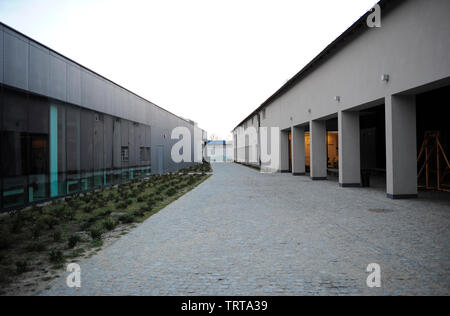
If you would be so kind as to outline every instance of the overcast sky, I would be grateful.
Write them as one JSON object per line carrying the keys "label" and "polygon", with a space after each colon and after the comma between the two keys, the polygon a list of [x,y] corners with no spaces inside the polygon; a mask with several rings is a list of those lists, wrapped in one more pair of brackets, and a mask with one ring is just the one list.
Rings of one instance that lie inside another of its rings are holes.
{"label": "overcast sky", "polygon": [[194,120],[204,129],[222,139],[230,138],[230,131],[246,116],[256,108],[377,2],[372,0],[165,0],[0,0],[0,21],[18,30],[145,98],[181,116]]}

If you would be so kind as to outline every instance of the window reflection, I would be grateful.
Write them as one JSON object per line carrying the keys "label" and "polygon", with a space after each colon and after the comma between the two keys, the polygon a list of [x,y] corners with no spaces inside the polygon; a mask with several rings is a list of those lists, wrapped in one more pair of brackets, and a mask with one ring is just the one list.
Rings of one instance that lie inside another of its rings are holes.
{"label": "window reflection", "polygon": [[125,182],[141,177],[146,177],[151,174],[150,139],[150,126],[139,124],[52,100],[6,87],[1,85],[0,132],[1,166],[0,206],[2,210],[22,206],[51,198]]}

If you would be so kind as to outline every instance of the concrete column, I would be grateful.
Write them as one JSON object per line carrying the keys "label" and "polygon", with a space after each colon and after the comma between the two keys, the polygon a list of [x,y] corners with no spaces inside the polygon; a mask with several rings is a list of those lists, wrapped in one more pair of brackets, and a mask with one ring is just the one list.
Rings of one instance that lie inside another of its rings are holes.
{"label": "concrete column", "polygon": [[289,137],[288,132],[282,131],[280,131],[280,172],[285,173],[289,172]]}
{"label": "concrete column", "polygon": [[293,155],[292,164],[292,172],[294,176],[305,175],[305,127],[292,127],[292,151]]}
{"label": "concrete column", "polygon": [[311,143],[310,147],[311,151],[310,157],[311,161],[311,176],[312,180],[327,180],[327,140],[326,121],[311,121],[310,124]]}
{"label": "concrete column", "polygon": [[417,181],[417,159],[416,112],[416,105],[415,96],[388,96],[386,100],[386,151],[387,193],[388,197],[395,199],[416,198],[418,194]]}
{"label": "concrete column", "polygon": [[339,145],[339,184],[343,187],[361,187],[361,169],[360,146],[360,117],[359,112],[345,112],[341,111],[338,113]]}

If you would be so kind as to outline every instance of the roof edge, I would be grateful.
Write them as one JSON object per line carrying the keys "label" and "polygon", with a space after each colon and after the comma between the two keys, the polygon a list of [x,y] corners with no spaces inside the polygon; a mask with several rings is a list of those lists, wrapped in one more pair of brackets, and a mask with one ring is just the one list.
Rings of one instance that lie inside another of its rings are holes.
{"label": "roof edge", "polygon": [[74,64],[80,67],[89,71],[95,75],[103,79],[120,88],[121,88],[144,101],[151,104],[160,109],[190,124],[192,124],[190,121],[158,105],[151,101],[150,101],[134,92],[113,81],[83,65],[68,57],[60,53],[55,50],[23,33],[12,27],[0,21],[0,25],[12,31],[17,33],[27,39],[39,45],[53,53],[64,58]]}
{"label": "roof edge", "polygon": [[[338,48],[338,45],[348,37],[355,34],[354,32],[361,32],[368,29],[366,22],[367,18],[371,13],[370,9],[355,22],[345,31],[322,51],[312,60],[296,74],[290,79],[256,109],[252,112],[243,120],[239,124],[234,127],[232,131],[234,131],[263,108],[269,105],[279,97],[296,85],[302,78],[308,76],[308,71],[312,71],[314,67],[318,65],[332,50]],[[401,2],[405,0],[381,0],[377,3],[383,10],[388,5]],[[361,27],[365,25],[365,29]]]}

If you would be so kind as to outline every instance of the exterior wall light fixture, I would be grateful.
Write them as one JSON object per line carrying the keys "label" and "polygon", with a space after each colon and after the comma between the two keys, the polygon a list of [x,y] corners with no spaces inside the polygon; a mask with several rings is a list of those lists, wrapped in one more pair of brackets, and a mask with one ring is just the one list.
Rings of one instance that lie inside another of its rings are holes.
{"label": "exterior wall light fixture", "polygon": [[381,80],[385,82],[389,82],[390,78],[389,74],[384,74],[381,76]]}
{"label": "exterior wall light fixture", "polygon": [[339,96],[335,96],[334,99],[335,101],[340,102],[341,101],[341,97]]}

